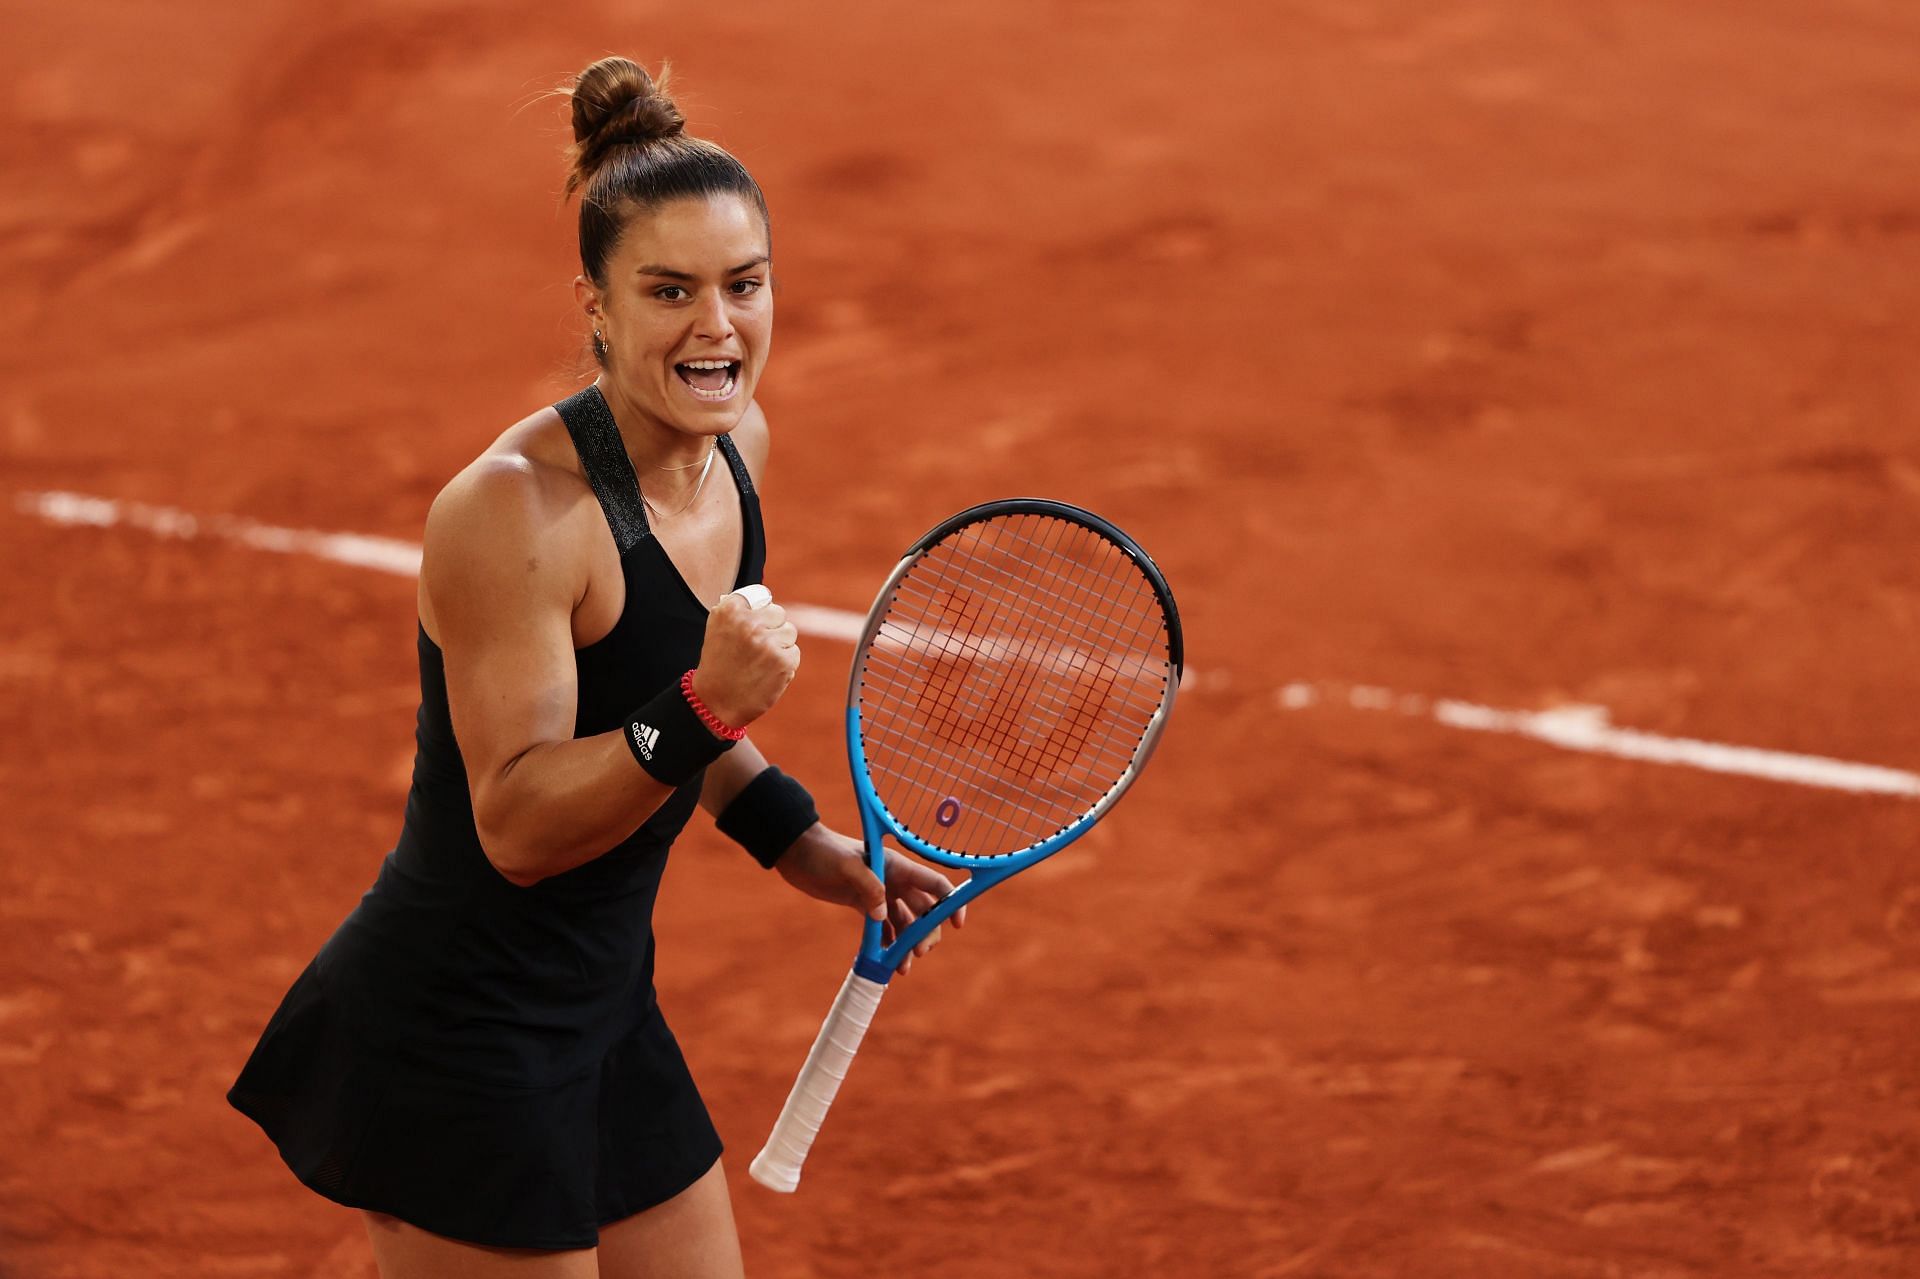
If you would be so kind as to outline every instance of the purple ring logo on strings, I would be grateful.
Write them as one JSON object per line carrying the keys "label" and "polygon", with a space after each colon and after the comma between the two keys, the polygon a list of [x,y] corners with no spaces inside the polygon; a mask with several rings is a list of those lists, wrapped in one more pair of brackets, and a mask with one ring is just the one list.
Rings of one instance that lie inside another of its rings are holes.
{"label": "purple ring logo on strings", "polygon": [[961,805],[957,799],[950,796],[943,800],[936,810],[935,817],[936,823],[943,828],[951,828],[957,821],[961,812]]}

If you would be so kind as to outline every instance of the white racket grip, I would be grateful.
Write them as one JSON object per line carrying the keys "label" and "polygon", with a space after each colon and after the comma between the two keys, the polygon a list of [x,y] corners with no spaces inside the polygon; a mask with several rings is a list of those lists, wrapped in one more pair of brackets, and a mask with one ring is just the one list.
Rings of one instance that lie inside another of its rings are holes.
{"label": "white racket grip", "polygon": [[750,1175],[763,1185],[782,1193],[792,1193],[799,1183],[802,1166],[887,987],[849,972],[789,1095],[765,1147],[750,1165]]}

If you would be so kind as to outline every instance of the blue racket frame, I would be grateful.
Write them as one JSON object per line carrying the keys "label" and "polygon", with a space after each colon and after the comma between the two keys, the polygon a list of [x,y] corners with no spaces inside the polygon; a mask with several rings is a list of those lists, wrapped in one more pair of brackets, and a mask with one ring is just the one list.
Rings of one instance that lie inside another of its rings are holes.
{"label": "blue racket frame", "polygon": [[928,844],[899,825],[884,808],[873,786],[859,744],[859,714],[857,708],[848,709],[848,739],[854,786],[869,864],[874,874],[885,883],[885,836],[890,836],[905,848],[935,863],[969,870],[969,878],[897,936],[891,945],[883,945],[884,924],[871,918],[865,921],[861,945],[854,969],[861,977],[886,985],[902,960],[941,923],[985,891],[1074,841],[1098,819],[1097,812],[1049,838],[1016,853],[988,858],[955,854]]}
{"label": "blue racket frame", "polygon": [[[1046,499],[1022,498],[990,502],[958,513],[925,534],[901,560],[878,595],[863,629],[851,677],[846,720],[846,743],[867,857],[871,871],[885,884],[885,838],[891,836],[900,846],[934,863],[968,871],[969,878],[897,936],[891,945],[884,944],[884,922],[866,919],[853,972],[866,979],[885,986],[914,947],[952,915],[989,889],[1074,842],[1102,817],[1147,764],[1175,700],[1184,668],[1183,638],[1177,609],[1163,575],[1138,544],[1109,522],[1081,508]],[[1143,745],[1128,771],[1086,815],[1057,833],[1014,853],[990,856],[959,854],[931,845],[902,826],[881,801],[866,765],[858,691],[864,671],[866,650],[901,577],[924,550],[967,525],[998,516],[1024,513],[1040,514],[1079,523],[1109,538],[1140,566],[1161,599],[1167,624],[1170,660],[1168,693],[1147,730]]]}

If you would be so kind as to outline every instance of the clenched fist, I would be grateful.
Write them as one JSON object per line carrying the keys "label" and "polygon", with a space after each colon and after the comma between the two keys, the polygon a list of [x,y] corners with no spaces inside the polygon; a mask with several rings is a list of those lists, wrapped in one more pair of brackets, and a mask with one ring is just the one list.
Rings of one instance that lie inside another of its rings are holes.
{"label": "clenched fist", "polygon": [[[731,728],[744,728],[770,710],[791,682],[800,660],[796,628],[787,621],[786,613],[763,588],[749,587],[722,597],[708,617],[699,664],[693,679],[694,692],[716,717]],[[766,600],[755,608],[749,592]]]}

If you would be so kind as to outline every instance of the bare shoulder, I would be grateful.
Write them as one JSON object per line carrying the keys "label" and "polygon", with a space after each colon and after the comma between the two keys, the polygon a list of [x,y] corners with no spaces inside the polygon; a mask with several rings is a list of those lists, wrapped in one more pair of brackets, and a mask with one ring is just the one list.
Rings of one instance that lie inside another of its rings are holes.
{"label": "bare shoulder", "polygon": [[738,450],[757,488],[763,486],[766,465],[770,450],[770,431],[765,413],[756,401],[749,405],[739,424],[729,434]]}
{"label": "bare shoulder", "polygon": [[556,414],[545,408],[509,428],[443,488],[429,510],[424,533],[420,599],[422,619],[432,633],[434,616],[456,598],[466,604],[474,594],[489,594],[506,584],[503,579],[535,577],[559,599],[575,599],[584,590],[587,559],[581,548],[582,510],[594,501]]}
{"label": "bare shoulder", "polygon": [[509,428],[443,488],[429,510],[425,538],[428,549],[452,550],[469,541],[492,547],[503,541],[538,540],[563,525],[581,498],[591,494],[569,453],[555,453],[545,417],[559,423],[552,410],[543,410]]}

